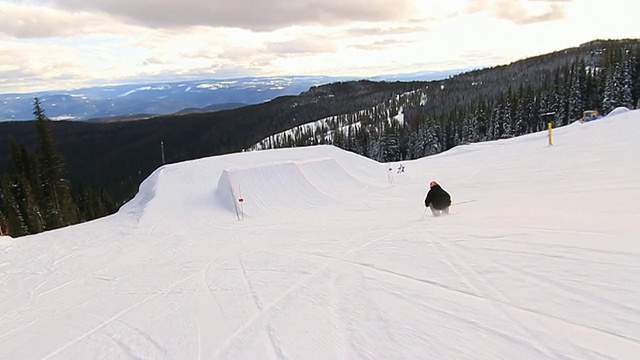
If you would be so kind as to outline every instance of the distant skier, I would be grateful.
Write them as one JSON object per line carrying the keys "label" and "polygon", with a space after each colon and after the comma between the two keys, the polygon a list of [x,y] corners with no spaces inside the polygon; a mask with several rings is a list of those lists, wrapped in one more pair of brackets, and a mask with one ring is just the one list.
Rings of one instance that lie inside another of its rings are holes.
{"label": "distant skier", "polygon": [[448,214],[451,203],[451,198],[449,194],[435,181],[430,181],[430,189],[425,200],[425,206],[429,208],[432,212],[434,216],[438,216],[443,213]]}

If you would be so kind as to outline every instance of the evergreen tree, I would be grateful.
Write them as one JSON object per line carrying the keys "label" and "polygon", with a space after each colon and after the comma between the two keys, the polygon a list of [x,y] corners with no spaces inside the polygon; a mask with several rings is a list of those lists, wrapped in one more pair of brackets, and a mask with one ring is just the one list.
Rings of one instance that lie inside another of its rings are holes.
{"label": "evergreen tree", "polygon": [[514,115],[514,122],[515,124],[514,135],[517,136],[527,133],[527,113],[526,115],[527,107],[527,100],[524,87],[520,87],[517,94],[516,99],[516,109]]}
{"label": "evergreen tree", "polygon": [[96,192],[91,188],[78,183],[79,194],[77,202],[78,214],[81,220],[89,220],[98,218],[107,215],[112,211],[107,204],[102,193]]}
{"label": "evergreen tree", "polygon": [[21,214],[18,203],[13,195],[11,182],[8,176],[5,174],[0,177],[0,190],[2,190],[2,199],[3,217],[5,218],[6,224],[5,230],[8,230],[8,236],[16,237],[28,234],[28,229],[25,221]]}
{"label": "evergreen tree", "polygon": [[566,81],[568,69],[565,65],[565,67],[557,68],[554,75],[554,87],[552,103],[555,112],[554,127],[566,125],[569,123],[568,116],[568,111],[569,107],[568,100],[568,93]]}
{"label": "evergreen tree", "polygon": [[602,96],[604,84],[604,79],[603,72],[601,68],[596,68],[592,66],[587,70],[585,70],[586,76],[584,93],[585,105],[585,110],[602,110]]}
{"label": "evergreen tree", "polygon": [[605,84],[603,99],[602,109],[605,114],[609,113],[611,111],[619,105],[621,101],[620,96],[622,92],[621,88],[620,73],[621,73],[620,66],[616,64],[609,69]]}
{"label": "evergreen tree", "polygon": [[634,54],[630,49],[613,47],[611,51],[606,63],[607,67],[603,99],[602,109],[605,114],[620,106],[624,106],[629,108],[633,107],[634,82],[636,65],[636,59]]}
{"label": "evergreen tree", "polygon": [[483,97],[478,100],[475,112],[476,121],[476,125],[474,131],[475,135],[473,141],[486,141],[488,138],[489,122],[487,114],[487,104],[486,99]]}
{"label": "evergreen tree", "polygon": [[632,78],[634,85],[633,89],[632,98],[636,100],[636,109],[640,109],[640,48],[637,48],[635,52],[635,67],[632,73]]}
{"label": "evergreen tree", "polygon": [[8,220],[5,208],[5,202],[3,194],[4,192],[3,184],[0,177],[0,236],[7,235],[8,235],[7,224],[8,226]]}
{"label": "evergreen tree", "polygon": [[585,103],[584,98],[586,82],[586,74],[582,63],[575,62],[572,66],[570,75],[571,81],[569,91],[568,108],[569,106],[569,117],[570,121],[580,119],[585,109]]}
{"label": "evergreen tree", "polygon": [[621,89],[621,105],[631,109],[633,108],[633,102],[635,70],[636,66],[636,60],[635,56],[629,49],[625,49],[625,53],[622,61],[621,68],[620,80],[622,84]]}
{"label": "evergreen tree", "polygon": [[426,156],[439,153],[443,150],[442,142],[440,141],[441,135],[441,130],[439,125],[430,124],[426,130],[425,155]]}
{"label": "evergreen tree", "polygon": [[38,98],[34,99],[34,110],[37,144],[36,155],[38,162],[38,176],[40,191],[40,205],[43,210],[43,216],[45,225],[45,229],[52,229],[76,223],[78,219],[77,212],[71,193],[68,180],[64,177],[64,167],[61,155],[57,151],[52,133],[50,127],[50,121],[45,115],[44,111]]}
{"label": "evergreen tree", "polygon": [[19,145],[13,138],[9,138],[9,145],[12,156],[11,180],[13,185],[13,194],[20,210],[21,215],[25,222],[30,234],[34,234],[42,231],[44,227],[42,215],[38,203],[38,193],[37,195],[38,185],[36,163],[32,156],[24,147]]}

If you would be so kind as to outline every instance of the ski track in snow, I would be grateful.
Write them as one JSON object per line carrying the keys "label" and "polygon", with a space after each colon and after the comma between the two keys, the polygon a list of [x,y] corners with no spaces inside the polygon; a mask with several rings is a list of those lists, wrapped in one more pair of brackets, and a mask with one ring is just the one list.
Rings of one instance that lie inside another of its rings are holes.
{"label": "ski track in snow", "polygon": [[[454,270],[464,278],[466,283],[474,289],[474,293],[469,293],[453,289],[445,285],[430,280],[417,278],[404,274],[381,268],[373,264],[356,262],[334,257],[327,257],[327,258],[370,270],[374,270],[374,272],[379,272],[403,278],[423,284],[435,286],[464,295],[478,297],[493,303],[519,327],[530,339],[528,342],[541,353],[538,355],[543,355],[548,358],[564,358],[552,350],[547,348],[539,342],[537,338],[523,325],[517,320],[515,316],[510,314],[508,310],[503,308],[508,303],[508,299],[494,288],[491,288],[486,281],[482,279],[465,263],[460,261],[460,258],[454,255],[455,263],[463,264],[465,270],[461,271],[458,266],[454,266],[452,262],[447,262]],[[489,289],[492,296],[488,296],[478,289]],[[476,281],[471,281],[469,276],[463,274],[466,272],[473,274],[471,277],[475,277]],[[305,254],[307,255],[325,257],[324,255],[314,254]],[[438,245],[430,244],[436,247],[441,247],[443,243],[438,243]],[[376,241],[373,241],[364,245],[365,246]],[[445,248],[448,253],[451,250]],[[447,316],[452,313],[446,312]],[[435,235],[432,239],[437,239]],[[483,285],[478,285],[479,281]]]}
{"label": "ski track in snow", "polygon": [[[539,284],[546,284],[554,287],[558,290],[557,295],[564,293],[590,303],[595,307],[603,305],[616,308],[623,312],[635,314],[640,319],[640,308],[626,305],[601,297],[596,294],[587,292],[578,288],[566,285],[554,280],[511,265],[505,264],[499,260],[494,260],[493,265],[500,267],[513,274],[520,274]],[[542,313],[531,309],[520,308],[521,310],[530,311],[542,316],[551,317],[575,326],[579,326],[584,327],[611,335],[634,343],[640,345],[640,339],[620,334],[604,329],[573,321],[554,315]],[[478,250],[473,247],[466,247],[461,245],[454,241],[449,242],[455,247],[459,248],[463,253],[472,254]],[[533,254],[537,256],[550,256],[546,254],[523,252],[522,251],[514,252],[514,254]],[[499,300],[503,303],[510,303],[510,301],[503,296]],[[561,259],[568,259],[575,260],[575,258],[569,258],[561,256],[552,256]],[[434,238],[438,239],[442,239],[440,236],[433,234]],[[615,252],[617,254],[631,255],[631,254]],[[605,265],[615,265],[605,261]],[[636,324],[640,329],[640,323],[636,323]],[[485,280],[483,283],[489,285]],[[580,250],[586,250],[581,247]],[[483,258],[477,256],[474,258]]]}
{"label": "ski track in snow", "polygon": [[318,273],[327,267],[322,267],[299,283],[297,283],[279,296],[278,298],[261,309],[258,314],[252,317],[239,328],[225,341],[223,346],[216,351],[216,357],[218,356],[231,345],[230,344],[257,322],[266,321],[269,317],[272,308],[285,299],[290,294],[294,293],[302,286],[313,279]]}
{"label": "ski track in snow", "polygon": [[[440,236],[430,231],[431,239],[438,243],[460,266],[457,266],[458,271],[467,281],[467,283],[471,283],[477,293],[488,300],[493,304],[515,324],[518,329],[528,337],[532,346],[543,355],[548,358],[563,358],[558,353],[544,344],[533,331],[517,319],[517,315],[511,313],[509,308],[504,305],[510,303],[510,299],[503,293],[493,286],[483,277],[456,253],[449,244],[445,244]],[[462,256],[466,255],[463,252]]]}
{"label": "ski track in snow", "polygon": [[[468,257],[492,262],[481,267],[499,268],[512,274],[520,274],[535,282],[547,283],[557,288],[560,293],[564,292],[596,304],[601,303],[626,311],[636,312],[636,309],[570,288],[528,272],[489,258],[484,259],[476,254],[485,250],[466,247],[459,241],[446,239],[435,230],[427,230],[424,237],[425,246],[429,246],[444,265],[453,270],[469,290],[460,289],[436,280],[418,277],[390,269],[374,261],[358,260],[360,256],[380,243],[389,242],[406,231],[379,232],[379,235],[357,241],[336,255],[304,251],[252,248],[271,231],[270,227],[257,227],[239,240],[231,237],[210,259],[202,269],[124,309],[114,316],[44,357],[51,358],[112,324],[128,313],[160,296],[167,293],[180,284],[187,282],[199,273],[208,294],[214,299],[218,290],[210,286],[217,271],[235,268],[241,276],[245,294],[253,302],[254,310],[219,347],[212,349],[214,358],[234,357],[248,340],[262,338],[271,352],[270,358],[288,358],[273,320],[280,312],[278,305],[295,297],[298,291],[324,286],[322,280],[327,272],[330,302],[329,314],[336,338],[344,339],[333,345],[342,358],[356,354],[360,357],[367,357],[367,352],[349,340],[349,332],[338,304],[345,287],[335,286],[338,278],[359,269],[362,275],[383,282],[389,276],[405,279],[423,286],[434,287],[465,297],[473,297],[490,303],[492,307],[511,321],[516,332],[507,332],[467,319],[456,317],[461,321],[489,331],[509,341],[522,343],[537,351],[538,357],[560,359],[566,357],[547,345],[551,341],[538,330],[530,329],[520,318],[522,312],[550,318],[575,326],[583,326],[631,341],[637,344],[637,340],[601,329],[579,324],[551,315],[518,306],[505,294],[496,288],[464,259]],[[248,266],[244,258],[259,251],[286,257],[272,264],[276,266],[291,260],[301,260],[317,264],[316,270],[277,295],[274,300],[264,305],[260,299],[265,296],[253,285],[252,276],[272,272],[272,268]],[[127,357],[143,357],[150,354],[151,349],[157,349],[156,355],[166,358],[168,351],[148,333],[138,332],[134,337],[123,337],[114,332],[109,335]],[[566,339],[562,340],[554,339],[552,343],[569,343],[575,352],[586,355],[591,353]],[[372,314],[379,313],[378,324],[385,330],[383,313],[372,303],[367,305]],[[432,311],[451,317],[455,314],[436,306],[421,304]],[[68,285],[63,284],[38,295],[42,296]],[[198,331],[198,347],[202,346],[202,334]],[[516,254],[527,254],[528,252],[512,251]],[[387,338],[394,339],[393,333],[388,333]],[[198,358],[203,358],[200,348]]]}
{"label": "ski track in snow", "polygon": [[185,282],[191,279],[196,274],[192,274],[177,282],[171,285],[162,291],[151,295],[136,303],[124,309],[112,317],[103,322],[89,331],[79,336],[70,342],[61,347],[49,354],[42,359],[48,359],[54,356],[75,344],[99,330],[103,328],[111,323],[116,320],[123,315],[131,311],[145,303],[153,299],[163,295],[169,292],[172,288]]}
{"label": "ski track in snow", "polygon": [[[640,126],[634,124],[615,145],[600,139],[608,123],[589,135],[590,127],[557,129],[559,146],[532,152],[538,135],[460,148],[438,156],[403,163],[407,172],[395,175],[393,187],[388,185],[387,168],[398,164],[381,164],[326,146],[230,155],[165,166],[148,178],[137,197],[114,216],[64,229],[2,243],[0,285],[9,291],[0,292],[0,358],[19,359],[118,358],[191,359],[346,359],[413,358],[640,359],[640,248],[637,243],[638,226],[633,220],[638,190],[628,185],[640,183],[640,168],[635,157]],[[425,185],[434,177],[454,194],[453,216],[433,217],[424,210]],[[619,198],[616,209],[585,210],[599,198]],[[241,185],[247,213],[239,221],[234,202]],[[585,146],[601,146],[598,162],[583,160]],[[589,177],[595,165],[597,176]]]}

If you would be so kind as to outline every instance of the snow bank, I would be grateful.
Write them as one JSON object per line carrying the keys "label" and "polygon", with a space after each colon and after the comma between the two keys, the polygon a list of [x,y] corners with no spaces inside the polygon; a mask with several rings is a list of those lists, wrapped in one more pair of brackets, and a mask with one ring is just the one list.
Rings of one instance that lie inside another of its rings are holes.
{"label": "snow bank", "polygon": [[625,107],[617,107],[608,114],[607,113],[607,117],[610,117],[626,113],[631,111],[629,108]]}

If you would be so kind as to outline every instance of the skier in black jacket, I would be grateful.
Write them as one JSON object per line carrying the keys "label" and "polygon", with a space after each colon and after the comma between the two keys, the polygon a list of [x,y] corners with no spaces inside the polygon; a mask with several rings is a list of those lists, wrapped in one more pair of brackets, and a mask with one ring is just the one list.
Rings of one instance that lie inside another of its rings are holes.
{"label": "skier in black jacket", "polygon": [[425,200],[425,206],[431,209],[434,216],[438,216],[442,213],[448,214],[451,203],[451,198],[449,194],[435,181],[430,181],[430,189]]}

